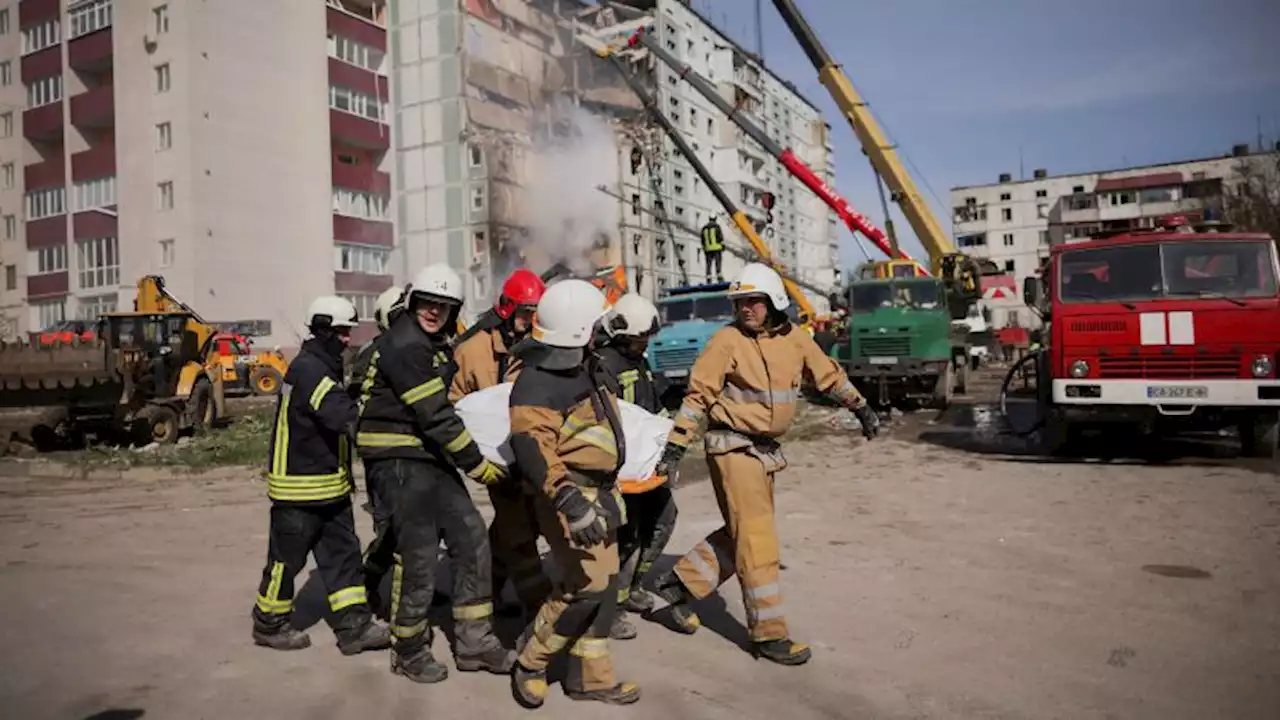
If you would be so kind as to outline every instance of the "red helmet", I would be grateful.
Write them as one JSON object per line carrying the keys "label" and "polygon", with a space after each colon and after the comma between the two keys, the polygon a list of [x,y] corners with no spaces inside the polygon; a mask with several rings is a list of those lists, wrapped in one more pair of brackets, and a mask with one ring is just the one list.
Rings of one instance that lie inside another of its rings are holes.
{"label": "red helmet", "polygon": [[537,274],[527,269],[518,269],[511,274],[504,283],[498,300],[495,306],[495,310],[499,317],[505,320],[511,317],[519,306],[536,306],[545,291],[545,284]]}

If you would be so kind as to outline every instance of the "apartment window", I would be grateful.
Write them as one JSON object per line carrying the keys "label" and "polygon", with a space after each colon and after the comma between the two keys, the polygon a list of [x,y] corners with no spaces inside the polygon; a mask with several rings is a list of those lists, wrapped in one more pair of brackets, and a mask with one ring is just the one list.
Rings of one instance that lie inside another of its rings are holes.
{"label": "apartment window", "polygon": [[77,242],[77,267],[79,274],[79,288],[85,289],[113,287],[119,284],[119,260],[117,239],[113,237],[81,240]]}
{"label": "apartment window", "polygon": [[1038,189],[1035,193],[1035,197],[1040,198],[1047,198],[1047,190],[1043,189]]}
{"label": "apartment window", "polygon": [[1086,190],[1083,185],[1077,185],[1073,187],[1072,192],[1073,194],[1082,193]]}
{"label": "apartment window", "polygon": [[5,268],[5,278],[6,290],[11,291],[16,290],[18,282],[16,265],[7,265]]}
{"label": "apartment window", "polygon": [[1044,203],[1037,204],[1037,217],[1043,219],[1047,218],[1049,213],[1049,205]]}
{"label": "apartment window", "polygon": [[26,54],[35,52],[50,47],[59,43],[61,38],[60,31],[60,22],[56,19],[30,27],[22,31],[22,54]]}
{"label": "apartment window", "polygon": [[330,106],[335,109],[361,116],[373,120],[381,122],[387,117],[386,105],[378,99],[360,92],[337,86],[330,86]]}
{"label": "apartment window", "polygon": [[116,180],[115,176],[76,182],[73,187],[73,202],[72,211],[77,212],[94,208],[98,208],[116,204]]}
{"label": "apartment window", "polygon": [[166,34],[169,30],[169,26],[168,5],[158,5],[152,9],[153,21],[154,30],[156,34]]}
{"label": "apartment window", "polygon": [[10,240],[14,239],[16,235],[16,216],[11,214],[4,216],[4,225],[5,239]]}
{"label": "apartment window", "polygon": [[65,299],[31,303],[31,318],[34,331],[40,331],[50,329],[65,320]]}
{"label": "apartment window", "polygon": [[1004,261],[1004,270],[1011,273],[1015,272],[1016,265],[1014,260],[1011,259]]}
{"label": "apartment window", "polygon": [[640,194],[631,194],[631,214],[634,216],[640,216]]}
{"label": "apartment window", "polygon": [[378,275],[388,275],[389,269],[390,249],[381,247],[349,244],[336,244],[334,250],[336,271]]}
{"label": "apartment window", "polygon": [[110,26],[112,22],[112,0],[95,0],[91,2],[83,3],[69,10],[68,17],[70,27],[68,39],[79,37]]}
{"label": "apartment window", "polygon": [[174,186],[173,181],[164,181],[157,184],[157,210],[171,210],[174,206]]}
{"label": "apartment window", "polygon": [[1003,236],[1003,245],[1007,247],[1012,247],[1014,244],[1014,235],[1011,233],[1004,233]]}
{"label": "apartment window", "polygon": [[359,294],[341,294],[338,296],[349,301],[355,307],[360,318],[373,318],[377,296],[378,295],[372,294],[357,293]]}
{"label": "apartment window", "polygon": [[80,298],[78,302],[77,319],[88,321],[95,321],[105,314],[117,311],[117,295],[113,293]]}
{"label": "apartment window", "polygon": [[11,61],[0,62],[0,86],[9,86],[12,82],[12,65]]}
{"label": "apartment window", "polygon": [[171,86],[171,75],[169,63],[164,63],[154,67],[156,93],[165,93],[169,91]]}
{"label": "apartment window", "polygon": [[1000,201],[1010,201],[1011,199],[1011,193],[1002,193],[1000,196]]}
{"label": "apartment window", "polygon": [[1048,245],[1050,240],[1050,235],[1048,230],[1039,230],[1039,243],[1042,245]]}
{"label": "apartment window", "polygon": [[483,149],[479,146],[474,144],[469,144],[468,147],[469,167],[474,168],[479,168],[483,167],[484,161]]}
{"label": "apartment window", "polygon": [[4,163],[1,173],[3,178],[3,188],[8,189],[13,188],[16,180],[16,173],[15,162]]}
{"label": "apartment window", "polygon": [[1007,222],[1012,221],[1013,215],[1011,208],[1006,208],[1001,210],[1002,216],[1002,220]]}
{"label": "apartment window", "polygon": [[27,206],[27,220],[35,220],[64,214],[66,197],[64,188],[59,187],[34,191],[26,194]]}
{"label": "apartment window", "polygon": [[29,274],[44,274],[67,271],[67,249],[65,245],[55,245],[57,246],[44,247],[29,251]]}
{"label": "apartment window", "polygon": [[60,101],[63,96],[63,83],[62,74],[46,77],[35,81],[26,87],[27,97],[27,108],[34,108],[54,103]]}
{"label": "apartment window", "polygon": [[175,241],[172,239],[163,239],[158,241],[160,258],[159,259],[159,266],[162,268],[169,268],[174,264],[175,258]]}
{"label": "apartment window", "polygon": [[377,72],[382,65],[384,53],[376,48],[360,43],[339,35],[330,34],[328,38],[329,55],[344,62],[372,71]]}
{"label": "apartment window", "polygon": [[373,220],[389,220],[388,198],[384,196],[366,192],[341,188],[334,188],[332,196],[333,200],[333,212],[338,214]]}
{"label": "apartment window", "polygon": [[484,209],[486,202],[486,195],[484,186],[474,187],[471,190],[471,209],[477,211]]}
{"label": "apartment window", "polygon": [[10,27],[10,12],[8,8],[0,9],[0,35],[8,34]]}
{"label": "apartment window", "polygon": [[163,151],[171,148],[172,144],[172,130],[170,121],[156,124],[156,147],[157,151]]}
{"label": "apartment window", "polygon": [[0,115],[0,138],[10,138],[13,134],[13,112],[6,112]]}

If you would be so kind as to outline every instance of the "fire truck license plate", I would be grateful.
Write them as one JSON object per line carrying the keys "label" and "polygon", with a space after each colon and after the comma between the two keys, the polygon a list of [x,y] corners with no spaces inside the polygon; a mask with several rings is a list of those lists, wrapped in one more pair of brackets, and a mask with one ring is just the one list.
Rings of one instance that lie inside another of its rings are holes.
{"label": "fire truck license plate", "polygon": [[1202,399],[1207,398],[1207,386],[1147,386],[1147,394],[1148,398],[1157,399]]}
{"label": "fire truck license plate", "polygon": [[868,359],[871,364],[878,365],[892,365],[897,363],[897,357],[869,357]]}

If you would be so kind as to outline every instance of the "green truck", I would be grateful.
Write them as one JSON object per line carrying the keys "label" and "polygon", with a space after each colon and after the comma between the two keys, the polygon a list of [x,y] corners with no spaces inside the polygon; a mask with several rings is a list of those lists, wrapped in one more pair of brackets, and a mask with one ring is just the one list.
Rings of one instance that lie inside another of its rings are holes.
{"label": "green truck", "polygon": [[973,301],[954,297],[944,281],[934,277],[906,277],[890,279],[853,281],[847,288],[848,312],[828,353],[843,366],[859,390],[876,406],[919,406],[943,408],[949,405],[954,394],[966,392],[971,366],[968,324],[954,322],[956,312],[967,312]]}

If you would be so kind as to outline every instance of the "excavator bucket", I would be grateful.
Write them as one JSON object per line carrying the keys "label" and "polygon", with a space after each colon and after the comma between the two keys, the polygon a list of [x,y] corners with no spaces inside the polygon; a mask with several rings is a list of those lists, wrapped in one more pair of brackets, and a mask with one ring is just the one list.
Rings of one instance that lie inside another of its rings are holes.
{"label": "excavator bucket", "polygon": [[77,403],[115,402],[121,396],[122,386],[121,379],[112,366],[112,358],[105,344],[99,340],[82,342],[77,339],[71,342],[43,346],[22,342],[0,344],[0,407],[60,406]]}

